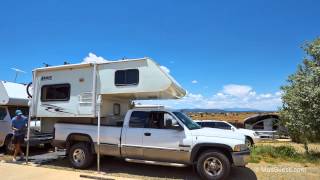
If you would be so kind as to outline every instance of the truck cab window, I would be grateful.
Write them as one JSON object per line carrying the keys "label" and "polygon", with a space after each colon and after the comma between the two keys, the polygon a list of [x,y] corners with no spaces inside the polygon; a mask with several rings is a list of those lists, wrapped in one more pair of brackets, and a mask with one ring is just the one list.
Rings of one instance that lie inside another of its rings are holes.
{"label": "truck cab window", "polygon": [[132,112],[129,123],[129,127],[134,128],[145,128],[150,116],[150,112],[140,111],[135,111],[133,112]]}
{"label": "truck cab window", "polygon": [[56,84],[52,85],[46,85],[42,86],[41,91],[41,101],[68,101],[70,98],[70,84]]}
{"label": "truck cab window", "polygon": [[5,116],[6,118],[7,113],[6,108],[0,107],[0,120],[4,120]]}
{"label": "truck cab window", "polygon": [[[149,121],[149,128],[160,129],[174,129],[175,127],[175,126],[179,125],[177,121],[170,113],[166,112],[161,112],[161,111],[159,112],[152,112]],[[167,120],[171,120],[172,122],[172,124],[171,125],[167,124]]]}
{"label": "truck cab window", "polygon": [[151,114],[151,118],[149,120],[149,128],[161,129],[164,126],[163,121],[164,117],[163,119],[163,113],[161,112],[152,112]]}

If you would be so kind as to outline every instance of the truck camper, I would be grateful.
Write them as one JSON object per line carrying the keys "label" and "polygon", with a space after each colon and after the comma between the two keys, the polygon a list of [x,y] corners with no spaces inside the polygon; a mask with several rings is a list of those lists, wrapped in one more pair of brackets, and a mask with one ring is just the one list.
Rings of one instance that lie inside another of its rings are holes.
{"label": "truck camper", "polygon": [[70,162],[74,168],[86,168],[92,164],[94,155],[97,155],[97,167],[100,171],[100,155],[107,155],[122,158],[129,162],[174,166],[180,166],[192,165],[196,167],[197,171],[203,179],[221,179],[228,176],[231,164],[238,166],[246,166],[250,152],[245,143],[245,139],[243,135],[218,129],[214,131],[202,128],[181,112],[169,110],[161,106],[143,106],[135,107],[133,100],[170,99],[180,99],[186,95],[186,91],[165,71],[154,61],[149,58],[143,58],[107,62],[72,64],[34,69],[32,89],[28,88],[28,94],[33,97],[30,102],[31,108],[31,117],[41,118],[41,130],[45,133],[54,133],[53,145],[58,148],[65,149]]}

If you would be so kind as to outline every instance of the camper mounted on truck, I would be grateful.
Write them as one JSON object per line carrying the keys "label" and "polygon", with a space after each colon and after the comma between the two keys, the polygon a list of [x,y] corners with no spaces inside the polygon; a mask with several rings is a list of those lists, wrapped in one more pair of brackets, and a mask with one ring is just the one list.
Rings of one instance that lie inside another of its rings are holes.
{"label": "camper mounted on truck", "polygon": [[201,127],[181,112],[169,110],[162,107],[135,107],[133,100],[170,99],[180,99],[186,95],[186,91],[165,71],[159,65],[148,58],[96,63],[87,63],[40,68],[34,70],[32,89],[29,93],[32,97],[31,104],[31,116],[41,118],[41,131],[48,133],[54,133],[53,145],[58,148],[65,149],[70,162],[74,168],[86,168],[92,164],[94,155],[97,154],[97,167],[99,172],[100,164],[100,155],[116,156],[130,162],[174,166],[181,166],[192,165],[196,167],[197,171],[203,179],[220,179],[228,176],[231,164],[238,166],[245,166],[250,152],[245,144],[245,138],[242,134],[232,133],[222,130],[212,131]]}
{"label": "camper mounted on truck", "polygon": [[33,94],[32,103],[32,115],[47,121],[41,124],[44,131],[53,131],[53,122],[69,121],[83,123],[92,123],[97,116],[97,100],[99,95],[101,98],[101,108],[100,117],[107,118],[111,122],[115,123],[123,117],[132,104],[132,100],[139,99],[165,99],[180,98],[184,96],[185,92],[176,81],[153,61],[147,58],[138,59],[115,61],[103,63],[88,63],[41,68],[33,70],[33,91],[29,94]]}

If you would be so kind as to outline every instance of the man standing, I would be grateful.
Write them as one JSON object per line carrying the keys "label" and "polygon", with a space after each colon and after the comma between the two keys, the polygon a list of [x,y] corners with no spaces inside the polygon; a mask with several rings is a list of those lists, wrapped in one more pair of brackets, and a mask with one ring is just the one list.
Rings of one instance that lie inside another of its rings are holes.
{"label": "man standing", "polygon": [[16,157],[19,153],[22,160],[24,158],[24,154],[21,149],[21,144],[25,143],[24,142],[25,135],[26,131],[27,119],[23,114],[21,110],[16,110],[15,114],[17,115],[12,119],[13,141],[12,139],[12,142],[14,144],[15,148],[13,160],[13,162],[17,162]]}

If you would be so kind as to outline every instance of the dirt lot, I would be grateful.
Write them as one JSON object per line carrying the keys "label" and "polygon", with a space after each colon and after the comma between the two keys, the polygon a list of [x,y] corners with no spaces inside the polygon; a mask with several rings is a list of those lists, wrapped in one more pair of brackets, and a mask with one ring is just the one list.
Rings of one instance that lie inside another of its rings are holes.
{"label": "dirt lot", "polygon": [[[128,163],[120,159],[109,157],[103,157],[101,161],[102,171],[111,176],[120,177],[126,177],[140,179],[153,179],[157,180],[170,179],[178,179],[195,180],[199,179],[191,167],[181,168],[158,166],[146,165],[142,164]],[[248,180],[260,179],[320,179],[320,165],[311,164],[283,163],[275,164],[261,163],[257,164],[253,163],[249,163],[246,168],[233,167],[229,179],[250,179]],[[42,167],[75,171],[91,173],[95,172],[97,166],[93,165],[89,170],[76,170],[70,167],[67,158],[60,154],[55,157],[54,153],[48,153],[48,151],[44,149],[36,149],[31,149],[32,155],[32,161],[35,161],[44,157],[52,157],[51,161],[44,162],[40,163]],[[12,156],[2,155],[0,157],[0,161],[5,161],[10,162]]]}

